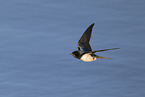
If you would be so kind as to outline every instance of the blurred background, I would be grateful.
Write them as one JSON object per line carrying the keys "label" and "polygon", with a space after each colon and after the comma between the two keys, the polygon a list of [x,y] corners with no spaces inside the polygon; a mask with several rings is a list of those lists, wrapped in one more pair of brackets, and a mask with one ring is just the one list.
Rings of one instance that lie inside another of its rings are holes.
{"label": "blurred background", "polygon": [[[0,3],[0,96],[3,97],[145,97],[145,60],[144,62],[145,54],[145,44],[144,46],[145,38],[145,0],[74,0],[70,1],[66,0],[1,0]],[[77,50],[77,43],[79,39],[88,26],[93,23],[95,23],[92,34],[92,37],[90,42],[93,50],[104,49],[118,47],[122,49],[98,53],[95,53],[101,56],[112,58],[111,60],[105,60],[101,59],[88,63],[83,62],[70,55],[71,51]]]}

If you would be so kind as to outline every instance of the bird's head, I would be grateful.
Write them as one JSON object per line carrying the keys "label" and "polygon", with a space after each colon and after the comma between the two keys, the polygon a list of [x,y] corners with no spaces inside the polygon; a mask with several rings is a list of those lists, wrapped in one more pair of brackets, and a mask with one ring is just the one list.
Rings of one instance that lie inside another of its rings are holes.
{"label": "bird's head", "polygon": [[70,54],[72,55],[76,58],[79,58],[80,55],[78,51],[75,51]]}

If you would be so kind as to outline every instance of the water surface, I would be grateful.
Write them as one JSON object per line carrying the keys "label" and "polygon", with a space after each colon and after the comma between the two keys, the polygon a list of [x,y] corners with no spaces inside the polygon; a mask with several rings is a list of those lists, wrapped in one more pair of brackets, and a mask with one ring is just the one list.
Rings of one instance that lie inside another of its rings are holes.
{"label": "water surface", "polygon": [[[4,1],[0,1],[0,14],[1,12],[0,21],[0,96],[3,97],[144,97],[145,95],[145,65],[144,58],[145,54],[144,50],[145,48],[144,43],[145,27],[145,1],[141,0],[135,1],[137,0],[128,1],[130,0],[91,0],[75,0],[71,1],[61,0],[12,0],[6,0]],[[93,50],[117,47],[122,48],[119,50],[97,53],[98,55],[111,58],[113,60],[105,60],[99,59],[96,61],[90,63],[86,63],[74,58],[70,54],[71,52],[77,49],[77,42],[85,30],[91,23],[95,23],[92,34],[91,43]]]}

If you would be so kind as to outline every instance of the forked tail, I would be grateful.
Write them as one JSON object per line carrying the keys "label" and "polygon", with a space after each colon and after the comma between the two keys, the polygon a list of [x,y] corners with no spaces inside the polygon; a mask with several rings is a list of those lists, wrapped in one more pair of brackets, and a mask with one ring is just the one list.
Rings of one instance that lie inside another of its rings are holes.
{"label": "forked tail", "polygon": [[112,59],[110,58],[98,56],[97,57],[97,58],[106,59]]}

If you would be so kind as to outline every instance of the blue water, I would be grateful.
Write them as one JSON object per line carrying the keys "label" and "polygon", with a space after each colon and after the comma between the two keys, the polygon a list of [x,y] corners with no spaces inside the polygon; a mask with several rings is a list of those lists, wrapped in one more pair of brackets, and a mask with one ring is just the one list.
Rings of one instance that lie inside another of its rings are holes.
{"label": "blue water", "polygon": [[[0,97],[145,97],[145,63],[144,59],[145,53],[145,47],[144,43],[145,39],[145,1],[143,0],[74,0],[70,1],[62,0],[2,0],[0,3]],[[117,47],[122,48],[118,50],[97,53],[98,55],[111,58],[111,60],[107,60],[99,59],[93,62],[86,63],[74,58],[70,54],[72,51],[77,50],[77,42],[85,30],[91,23],[95,23],[92,34],[91,43],[93,50]]]}

